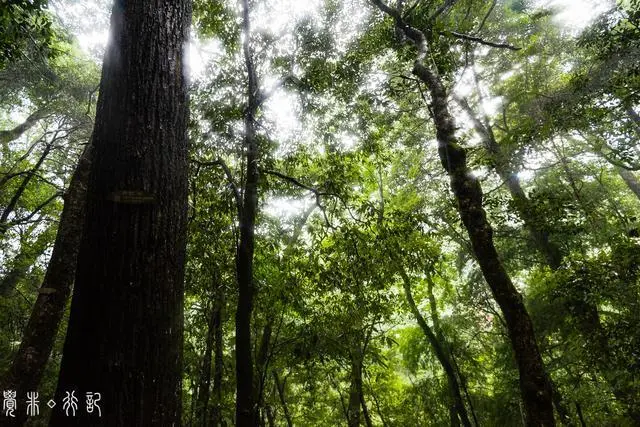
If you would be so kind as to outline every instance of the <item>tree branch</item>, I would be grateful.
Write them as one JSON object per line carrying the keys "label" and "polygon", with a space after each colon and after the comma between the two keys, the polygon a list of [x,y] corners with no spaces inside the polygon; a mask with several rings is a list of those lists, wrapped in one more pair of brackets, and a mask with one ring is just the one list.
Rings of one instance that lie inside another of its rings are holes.
{"label": "tree branch", "polygon": [[440,31],[439,34],[445,36],[450,36],[459,39],[470,41],[481,44],[497,48],[502,48],[517,51],[523,48],[511,45],[507,43],[503,43],[488,41],[476,36],[469,35],[452,31]]}
{"label": "tree branch", "polygon": [[226,163],[221,159],[217,159],[214,161],[207,162],[203,162],[196,160],[191,159],[191,162],[201,167],[214,166],[221,167],[226,177],[233,194],[237,210],[238,215],[238,219],[240,219],[242,210],[242,199],[238,187],[235,182],[232,175],[231,171]]}

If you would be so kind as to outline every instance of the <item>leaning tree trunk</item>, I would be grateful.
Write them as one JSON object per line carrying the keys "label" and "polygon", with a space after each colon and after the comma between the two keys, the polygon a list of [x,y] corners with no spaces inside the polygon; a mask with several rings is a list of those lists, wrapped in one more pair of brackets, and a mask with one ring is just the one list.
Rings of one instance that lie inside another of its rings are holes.
{"label": "leaning tree trunk", "polygon": [[623,180],[627,186],[636,196],[640,201],[640,183],[632,171],[625,169],[621,167],[616,167],[616,171]]}
{"label": "leaning tree trunk", "polygon": [[519,371],[521,393],[529,426],[555,426],[552,399],[552,389],[538,348],[532,323],[521,296],[513,284],[499,257],[493,241],[493,231],[482,205],[482,191],[479,181],[470,172],[467,165],[466,152],[459,144],[455,134],[456,126],[449,110],[447,93],[443,83],[434,66],[427,66],[424,62],[428,56],[428,43],[424,33],[406,23],[400,12],[386,5],[380,0],[371,0],[375,5],[394,19],[396,26],[417,48],[418,56],[414,64],[413,73],[428,87],[438,143],[438,151],[442,165],[449,175],[453,192],[457,200],[459,214],[471,240],[473,250],[485,278],[504,316]]}
{"label": "leaning tree trunk", "polygon": [[288,427],[293,427],[293,421],[291,417],[285,395],[286,381],[286,377],[281,381],[278,374],[276,370],[273,370],[273,375],[280,402],[283,409],[284,416]]}
{"label": "leaning tree trunk", "polygon": [[455,370],[448,353],[436,335],[431,329],[420,312],[413,298],[410,279],[403,267],[399,265],[399,272],[402,279],[405,296],[410,309],[415,318],[432,348],[447,377],[449,389],[451,397],[453,411],[451,411],[452,421],[452,426],[459,416],[461,423],[466,427],[471,427],[471,423],[464,402]]}
{"label": "leaning tree trunk", "polygon": [[[52,413],[51,426],[94,425],[181,425],[184,263],[186,242],[188,94],[183,51],[188,38],[192,3],[187,0],[117,1],[114,5],[111,18],[111,39],[105,54],[93,138],[92,163],[87,192],[87,218],[79,251],[77,271],[56,396],[58,404]],[[75,396],[83,405],[86,393],[100,393],[101,417],[80,408],[75,417],[65,416],[62,403],[67,392],[75,392]]]}
{"label": "leaning tree trunk", "polygon": [[[18,351],[14,357],[11,365],[2,382],[2,390],[15,390],[19,399],[24,399],[28,392],[37,390],[50,355],[73,283],[76,270],[76,263],[85,215],[86,189],[90,166],[90,145],[82,155],[65,196],[65,200],[52,253],[37,299],[33,308]],[[26,411],[17,411],[16,418],[6,418],[6,425],[23,425],[27,417]]]}
{"label": "leaning tree trunk", "polygon": [[20,124],[11,129],[5,130],[0,131],[0,144],[4,145],[18,138],[31,128],[41,119],[46,116],[46,112],[44,108],[42,108],[37,110],[28,116],[23,123]]}

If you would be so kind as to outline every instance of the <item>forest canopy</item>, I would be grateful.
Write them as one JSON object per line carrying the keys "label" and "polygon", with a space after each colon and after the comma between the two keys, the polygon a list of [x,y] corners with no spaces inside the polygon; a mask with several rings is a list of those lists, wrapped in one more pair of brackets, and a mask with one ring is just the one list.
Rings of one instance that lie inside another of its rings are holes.
{"label": "forest canopy", "polygon": [[488,0],[206,0],[84,0],[0,1],[0,381],[3,403],[0,425],[57,426],[117,425],[252,426],[639,426],[640,420],[640,0]]}

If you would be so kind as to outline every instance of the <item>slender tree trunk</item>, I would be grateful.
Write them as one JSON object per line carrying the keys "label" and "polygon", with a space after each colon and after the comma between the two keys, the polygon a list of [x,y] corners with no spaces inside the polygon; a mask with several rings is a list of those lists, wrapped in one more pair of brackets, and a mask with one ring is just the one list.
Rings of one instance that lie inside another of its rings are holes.
{"label": "slender tree trunk", "polygon": [[[433,291],[434,284],[431,275],[427,272],[427,289],[432,322],[434,326],[434,329],[438,342],[442,344],[443,352],[449,357],[451,366],[454,372],[453,379],[458,382],[454,386],[454,392],[459,395],[459,402],[456,407],[461,407],[465,412],[460,415],[461,419],[465,422],[465,420],[470,421],[464,405],[460,388],[465,394],[470,410],[474,425],[478,426],[479,424],[471,397],[466,385],[466,381],[459,368],[453,352],[449,347],[448,343],[440,326],[440,321],[437,309],[436,300]],[[457,393],[455,390],[457,387]]]}
{"label": "slender tree trunk", "polygon": [[17,190],[16,191],[5,208],[0,215],[0,237],[5,234],[9,227],[7,223],[8,217],[15,209],[19,201],[27,187],[46,159],[52,148],[52,141],[45,146],[45,147],[37,162],[31,170],[26,174]]}
{"label": "slender tree trunk", "polygon": [[275,427],[275,415],[273,411],[273,408],[269,405],[267,405],[265,409],[266,409],[266,415],[269,427]]}
{"label": "slender tree trunk", "polygon": [[562,262],[562,254],[559,246],[550,240],[549,234],[544,228],[544,220],[534,217],[534,212],[530,201],[522,187],[517,172],[511,168],[508,157],[503,151],[496,140],[492,127],[484,123],[477,117],[472,109],[464,99],[457,101],[471,118],[475,129],[481,138],[484,146],[493,163],[496,172],[505,183],[518,213],[538,250],[544,257],[547,263],[553,270],[557,270]]}
{"label": "slender tree trunk", "polygon": [[269,360],[269,351],[271,344],[273,328],[273,322],[272,318],[269,318],[265,326],[264,326],[256,359],[256,373],[254,381],[254,388],[256,395],[254,400],[255,400],[258,412],[266,409],[264,404],[265,398],[265,393]]}
{"label": "slender tree trunk", "polygon": [[[362,376],[360,373],[360,381],[358,383],[359,390],[358,391],[363,415],[365,422],[366,427],[373,427],[373,425],[366,402],[364,394]],[[360,368],[360,372],[362,371],[362,365]]]}
{"label": "slender tree trunk", "polygon": [[254,231],[258,200],[257,187],[259,175],[258,163],[259,159],[258,146],[255,125],[255,117],[259,104],[258,81],[251,48],[251,36],[248,0],[243,0],[243,26],[244,38],[243,49],[248,78],[247,93],[247,107],[245,111],[244,122],[245,132],[244,141],[246,157],[246,175],[242,211],[240,221],[240,239],[237,252],[238,303],[236,313],[236,378],[237,388],[236,411],[236,422],[239,427],[253,427],[257,421],[256,406],[253,384],[254,379],[251,338],[251,319],[254,294],[253,275]]}
{"label": "slender tree trunk", "polygon": [[215,427],[223,426],[223,422],[221,410],[222,402],[222,389],[223,367],[224,360],[223,357],[223,313],[225,305],[224,287],[220,286],[217,291],[216,301],[218,305],[217,318],[215,321],[214,342],[214,358],[213,387],[212,394],[214,401],[211,413],[211,425]]}
{"label": "slender tree trunk", "polygon": [[575,404],[578,417],[580,421],[581,425],[581,427],[587,427],[587,425],[584,419],[581,406],[577,401]]}
{"label": "slender tree trunk", "polygon": [[428,87],[439,146],[438,151],[443,167],[449,174],[453,191],[458,203],[459,214],[471,240],[473,250],[485,278],[504,316],[520,375],[520,387],[527,417],[527,426],[555,426],[551,386],[538,348],[532,323],[521,296],[513,284],[500,259],[493,242],[493,231],[482,205],[482,191],[479,181],[470,172],[467,166],[466,151],[459,145],[455,134],[456,126],[449,110],[447,93],[443,83],[436,70],[424,63],[428,55],[428,43],[424,33],[406,23],[400,13],[386,5],[380,0],[371,0],[375,5],[394,19],[397,27],[413,42],[418,51],[418,56],[414,64],[413,73]]}
{"label": "slender tree trunk", "polygon": [[398,269],[403,282],[403,286],[405,293],[405,297],[411,311],[431,346],[447,377],[452,406],[455,410],[452,413],[456,419],[460,416],[460,420],[465,427],[470,427],[471,423],[461,394],[459,384],[453,366],[449,357],[448,353],[429,326],[417,307],[412,295],[410,279],[403,267],[399,265]]}
{"label": "slender tree trunk", "polygon": [[273,375],[277,390],[279,399],[282,406],[286,422],[288,427],[293,427],[293,423],[285,397],[286,376],[284,380],[280,381],[278,373],[274,369]]}
{"label": "slender tree trunk", "polygon": [[[18,351],[2,381],[2,390],[16,390],[19,398],[23,400],[27,393],[38,389],[60,325],[74,280],[79,246],[85,217],[86,190],[90,167],[90,145],[85,150],[71,179],[65,200],[51,257],[37,299],[33,308]],[[26,411],[18,411],[15,419],[8,418],[4,421],[9,425],[22,425],[26,420]]]}
{"label": "slender tree trunk", "polygon": [[616,167],[616,171],[625,183],[630,190],[634,193],[640,201],[640,183],[632,171],[620,167]]}
{"label": "slender tree trunk", "polygon": [[[180,424],[182,409],[183,286],[186,237],[187,191],[187,143],[188,99],[183,50],[188,38],[192,3],[187,0],[126,1],[116,0],[111,17],[111,39],[105,54],[93,138],[92,164],[87,192],[87,218],[79,251],[76,279],[56,396],[59,405],[54,408],[50,426],[118,425],[135,426]],[[61,402],[73,390],[81,405],[87,392],[100,393],[101,417],[80,409],[73,418],[65,416]]]}
{"label": "slender tree trunk", "polygon": [[219,283],[214,283],[215,288],[213,297],[211,300],[211,308],[209,318],[207,325],[207,334],[205,346],[205,350],[203,355],[200,379],[198,389],[198,397],[196,405],[196,416],[195,414],[196,423],[204,427],[208,426],[207,410],[211,394],[210,385],[211,387],[212,361],[212,357],[214,350],[216,334],[220,320],[220,305],[217,298]]}

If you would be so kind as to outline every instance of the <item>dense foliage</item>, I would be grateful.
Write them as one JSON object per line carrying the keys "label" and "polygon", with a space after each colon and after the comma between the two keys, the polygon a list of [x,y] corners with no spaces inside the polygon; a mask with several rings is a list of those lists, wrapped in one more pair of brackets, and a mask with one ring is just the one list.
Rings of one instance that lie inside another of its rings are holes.
{"label": "dense foliage", "polygon": [[[500,299],[493,269],[507,278],[535,333],[532,344],[541,357],[541,392],[548,383],[556,424],[640,426],[640,1],[619,0],[579,31],[562,26],[555,11],[536,2],[507,0],[319,1],[303,6],[277,1],[194,0],[191,59],[193,74],[190,85],[188,236],[185,285],[182,405],[183,425],[236,425],[240,347],[235,346],[244,312],[251,370],[248,401],[255,408],[255,425],[348,426],[534,425],[523,379],[526,375],[510,313]],[[49,262],[68,185],[84,146],[91,140],[100,68],[77,44],[79,23],[59,19],[40,2],[0,1],[0,73],[0,375],[12,364]],[[64,340],[64,320],[39,389],[42,396],[53,394]],[[244,252],[253,193],[255,197],[250,251]],[[487,261],[481,242],[496,248],[500,261]],[[41,416],[28,421],[33,425],[46,425],[47,407]],[[443,111],[452,116],[451,140]],[[248,271],[242,257],[248,253],[252,263]],[[442,106],[437,84],[445,89]],[[250,271],[245,288],[240,277]]]}

